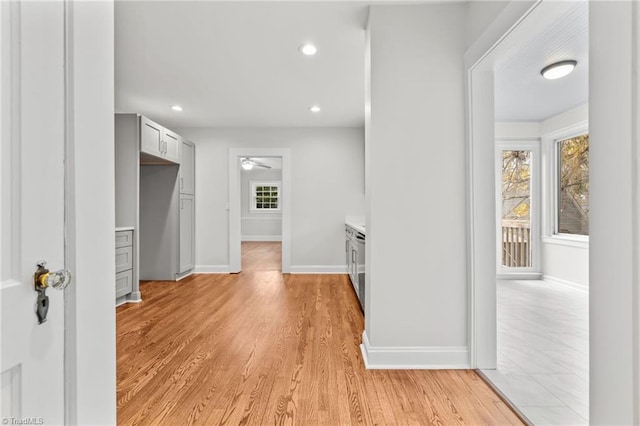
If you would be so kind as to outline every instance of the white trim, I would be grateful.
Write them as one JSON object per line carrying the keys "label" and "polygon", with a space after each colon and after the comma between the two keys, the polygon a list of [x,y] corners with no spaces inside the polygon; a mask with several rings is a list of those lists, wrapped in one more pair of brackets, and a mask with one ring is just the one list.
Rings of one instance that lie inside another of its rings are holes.
{"label": "white trim", "polygon": [[458,347],[454,346],[444,347],[437,347],[423,346],[415,347],[375,347],[370,345],[366,331],[362,335],[362,343],[360,347],[364,363],[366,369],[469,369],[469,352],[467,347]]}
{"label": "white trim", "polygon": [[[562,140],[581,135],[589,132],[589,125],[588,120],[582,120],[568,126],[543,134],[541,138],[541,143],[542,159],[544,167],[542,177],[542,197],[545,207],[542,213],[542,233],[543,237],[574,238],[571,234],[565,234],[555,233],[558,226],[557,202],[558,172],[557,143]],[[588,240],[588,236],[581,236],[585,238]]]}
{"label": "white trim", "polygon": [[346,274],[347,270],[346,265],[292,265],[290,269],[290,274]]}
{"label": "white trim", "polygon": [[467,203],[467,260],[469,326],[468,341],[471,368],[497,368],[497,341],[495,251],[495,191],[493,146],[495,142],[494,93],[494,63],[518,45],[527,41],[530,32],[544,23],[563,15],[572,6],[569,2],[533,1],[511,1],[464,55],[467,123]]}
{"label": "white trim", "polygon": [[546,282],[551,284],[569,288],[582,291],[588,294],[589,290],[588,285],[581,284],[566,280],[551,276],[547,275],[543,275],[542,280]]}
{"label": "white trim", "polygon": [[[250,187],[249,194],[249,208],[250,212],[261,213],[281,213],[281,202],[282,196],[281,189],[282,185],[281,181],[277,180],[249,180]],[[257,199],[256,190],[256,186],[271,186],[277,188],[277,208],[264,208],[258,209],[256,206],[256,197]]]}
{"label": "white trim", "polygon": [[278,242],[282,241],[282,236],[280,235],[242,235],[241,237],[241,241],[243,242],[247,241],[248,242]]}
{"label": "white trim", "polygon": [[547,236],[542,236],[542,244],[550,244],[562,246],[573,247],[585,249],[589,250],[589,242],[588,238],[577,238],[568,236],[568,234],[557,234],[559,235]]}
{"label": "white trim", "polygon": [[535,272],[511,272],[507,273],[501,273],[497,274],[497,280],[538,280],[542,279],[543,274]]}
{"label": "white trim", "polygon": [[226,274],[230,273],[230,269],[229,265],[196,265],[193,270],[193,274]]}
{"label": "white trim", "polygon": [[[265,216],[242,216],[241,219],[243,221],[250,221],[248,220],[255,221],[281,221],[281,217]],[[277,212],[272,211],[271,214],[276,213],[280,213],[279,209]],[[269,214],[269,212],[265,210],[264,214]]]}
{"label": "white trim", "polygon": [[[496,273],[503,276],[515,273],[528,273],[535,274],[540,272],[541,258],[542,254],[540,236],[541,228],[540,224],[541,200],[541,168],[540,141],[536,139],[529,139],[525,140],[510,140],[496,141],[495,148],[496,161],[495,168],[496,231]],[[506,150],[515,150],[530,151],[532,156],[530,167],[530,243],[531,267],[507,267],[502,265],[502,193],[502,173],[503,163],[502,152]]]}
{"label": "white trim", "polygon": [[126,298],[129,296],[125,295],[120,298],[119,297],[116,301],[116,307],[126,304],[133,303],[141,303],[142,301],[142,299],[137,299],[131,300]]}
{"label": "white trim", "polygon": [[193,269],[192,269],[185,272],[176,274],[176,281],[179,281],[194,274],[194,273]]}
{"label": "white trim", "polygon": [[229,261],[228,272],[235,273],[241,271],[241,196],[240,192],[241,174],[240,159],[244,157],[282,157],[282,184],[281,191],[282,197],[281,202],[282,224],[282,273],[289,273],[291,266],[291,196],[292,192],[291,165],[291,149],[287,148],[230,148],[229,153],[229,201],[228,205],[229,217]]}

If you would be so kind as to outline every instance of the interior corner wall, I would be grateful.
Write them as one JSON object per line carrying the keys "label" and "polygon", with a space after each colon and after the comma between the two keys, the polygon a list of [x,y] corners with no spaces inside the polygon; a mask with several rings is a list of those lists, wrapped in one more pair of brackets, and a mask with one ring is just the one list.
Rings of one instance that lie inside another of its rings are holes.
{"label": "interior corner wall", "polygon": [[281,241],[282,235],[282,213],[279,211],[261,211],[251,210],[250,206],[251,198],[251,184],[253,181],[274,182],[282,182],[282,169],[266,169],[254,167],[252,170],[241,170],[241,237],[242,241]]}
{"label": "interior corner wall", "polygon": [[465,367],[469,365],[467,342],[466,212],[466,174],[464,88],[464,66],[466,5],[461,4],[402,6],[371,6],[367,32],[370,45],[370,92],[371,112],[367,138],[368,176],[367,257],[367,321],[363,349],[369,367],[391,368],[395,366],[421,368]]}
{"label": "interior corner wall", "polygon": [[345,272],[344,237],[344,216],[364,216],[364,136],[362,128],[181,128],[176,131],[196,144],[196,272],[225,272],[229,270],[229,218],[227,209],[229,197],[229,150],[233,148],[289,148],[291,152],[292,201],[291,224],[291,272]]}

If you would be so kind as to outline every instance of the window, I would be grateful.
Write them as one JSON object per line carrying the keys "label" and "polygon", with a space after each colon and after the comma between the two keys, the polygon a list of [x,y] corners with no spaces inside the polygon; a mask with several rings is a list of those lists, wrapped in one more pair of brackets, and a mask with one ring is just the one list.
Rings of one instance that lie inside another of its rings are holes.
{"label": "window", "polygon": [[251,182],[251,210],[256,211],[280,211],[280,182]]}
{"label": "window", "polygon": [[501,238],[499,242],[501,249],[501,266],[511,268],[528,268],[532,267],[531,209],[532,187],[532,150],[501,150],[502,165],[501,180]]}
{"label": "window", "polygon": [[558,175],[557,180],[557,206],[556,233],[563,234],[588,235],[589,231],[589,134],[585,134],[562,140],[557,142]]}

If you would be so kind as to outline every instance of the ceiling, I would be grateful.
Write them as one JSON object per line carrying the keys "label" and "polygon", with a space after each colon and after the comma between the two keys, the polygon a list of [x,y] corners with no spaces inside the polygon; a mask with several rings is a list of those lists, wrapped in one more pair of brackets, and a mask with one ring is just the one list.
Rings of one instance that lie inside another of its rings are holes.
{"label": "ceiling", "polygon": [[[538,28],[537,34],[532,34],[530,41],[519,46],[495,66],[495,112],[497,121],[540,121],[588,102],[588,1],[580,1],[556,22],[549,22],[549,26]],[[540,74],[540,70],[550,64],[567,59],[573,59],[579,61],[575,69],[569,76],[556,80],[546,80]]]}
{"label": "ceiling", "polygon": [[[233,2],[183,1],[117,1],[115,10],[116,111],[121,112],[138,112],[170,128],[187,127],[255,127],[362,126],[364,119],[364,32],[368,8],[364,3]],[[312,42],[318,46],[318,53],[311,57],[303,56],[298,49],[304,42]],[[309,108],[313,103],[322,106],[320,113],[310,113]],[[183,112],[172,111],[170,107],[175,104],[182,106]]]}
{"label": "ceiling", "polygon": [[[115,11],[116,111],[141,113],[170,128],[193,127],[343,127],[362,126],[364,121],[364,31],[368,10],[367,4],[359,2],[312,2],[128,1],[117,1]],[[496,120],[501,121],[539,121],[588,102],[588,4],[583,0],[559,20],[539,29],[528,42],[519,46],[496,65]],[[541,78],[539,72],[544,66],[563,59],[577,59],[578,65],[572,74],[562,79],[551,81]],[[318,55],[307,57],[298,52],[300,46],[309,40],[318,46]],[[308,108],[316,103],[322,107],[319,113],[311,113]],[[183,106],[183,112],[171,111],[173,104]]]}

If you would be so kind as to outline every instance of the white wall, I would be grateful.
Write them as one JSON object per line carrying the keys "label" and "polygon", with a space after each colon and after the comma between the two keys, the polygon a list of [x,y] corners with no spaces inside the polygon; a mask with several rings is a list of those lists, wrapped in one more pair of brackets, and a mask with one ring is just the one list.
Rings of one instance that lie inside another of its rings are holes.
{"label": "white wall", "polygon": [[639,248],[638,231],[639,219],[638,202],[640,198],[638,177],[640,106],[638,102],[640,78],[637,71],[640,60],[640,37],[638,31],[640,13],[637,2],[597,2],[590,2],[589,24],[590,28],[590,109],[589,113],[590,133],[590,413],[590,423],[596,425],[636,425],[640,423],[640,373],[638,368],[640,359],[639,292]]}
{"label": "white wall", "polygon": [[541,122],[498,122],[495,129],[496,141],[511,141],[516,144],[520,140],[536,140],[541,142],[542,166],[542,181],[543,189],[541,199],[542,220],[541,263],[541,272],[545,280],[588,290],[589,280],[589,241],[574,241],[552,235],[552,226],[554,214],[553,207],[550,203],[553,192],[552,174],[554,169],[553,147],[556,136],[567,132],[571,133],[575,127],[588,121],[589,107],[585,104],[562,113]]}
{"label": "white wall", "polygon": [[465,25],[466,29],[466,45],[470,47],[486,28],[504,9],[509,4],[509,0],[495,1],[486,1],[472,1],[468,2],[467,20]]}
{"label": "white wall", "polygon": [[269,212],[252,210],[250,209],[251,197],[251,182],[255,181],[278,182],[282,182],[282,169],[266,169],[254,167],[252,170],[241,170],[241,237],[242,241],[280,241],[282,234],[282,215],[280,211]]}
{"label": "white wall", "polygon": [[112,1],[94,2],[69,2],[69,36],[71,40],[68,88],[71,94],[68,100],[72,119],[68,124],[68,160],[74,175],[68,193],[67,216],[74,218],[67,226],[66,246],[71,258],[67,259],[73,266],[73,282],[65,292],[65,312],[68,321],[73,318],[75,330],[67,324],[65,362],[66,374],[69,380],[67,384],[67,423],[82,425],[98,424],[107,425],[116,423],[115,296],[114,290],[115,270],[115,254],[114,110],[114,22]]}
{"label": "white wall", "polygon": [[229,184],[228,179],[229,148],[291,148],[292,167],[291,272],[344,272],[344,218],[348,215],[364,216],[364,138],[362,128],[251,128],[239,129],[184,128],[176,130],[197,145],[196,170],[196,271],[229,271],[229,223],[227,209]]}
{"label": "white wall", "polygon": [[370,367],[468,367],[467,336],[467,311],[465,190],[466,186],[463,55],[465,48],[465,31],[466,6],[462,4],[440,5],[413,6],[371,6],[367,39],[370,44],[370,89],[371,111],[367,139],[368,172],[367,247],[367,297],[363,351]]}

